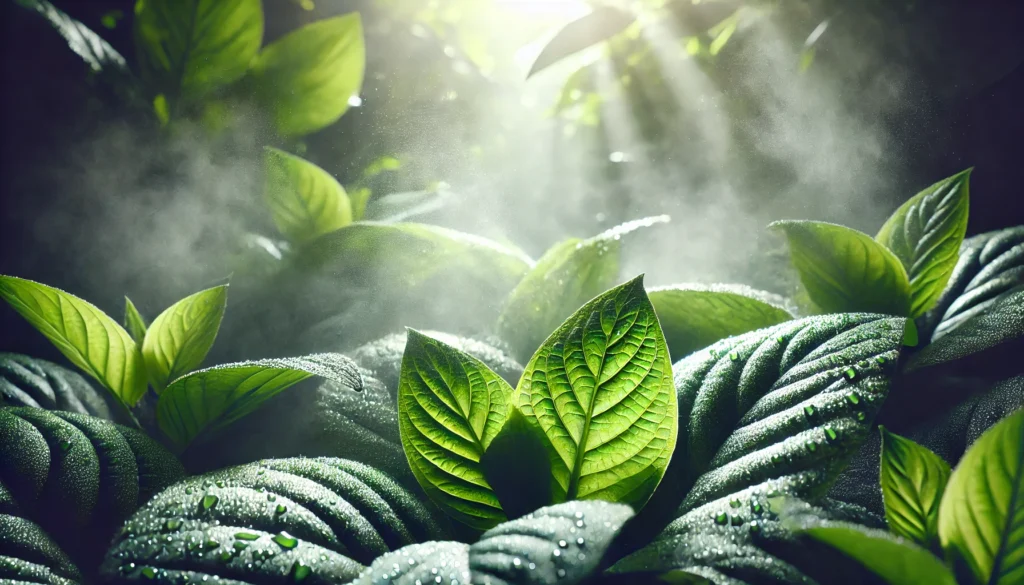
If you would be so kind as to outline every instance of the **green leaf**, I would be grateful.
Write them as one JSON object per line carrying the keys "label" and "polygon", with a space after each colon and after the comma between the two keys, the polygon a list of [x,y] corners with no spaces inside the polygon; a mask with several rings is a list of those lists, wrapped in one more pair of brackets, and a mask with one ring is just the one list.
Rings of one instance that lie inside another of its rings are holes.
{"label": "green leaf", "polygon": [[936,540],[939,505],[951,472],[949,465],[933,452],[911,440],[889,432],[882,427],[880,483],[884,501],[886,519],[892,532],[929,548]]}
{"label": "green leaf", "polygon": [[328,126],[340,118],[349,107],[349,99],[358,94],[362,85],[365,65],[365,50],[361,20],[358,12],[314,22],[292,32],[264,48],[253,63],[252,72],[260,97],[272,112],[278,131],[285,136],[301,136]]}
{"label": "green leaf", "polygon": [[518,409],[512,408],[504,425],[488,447],[480,461],[485,477],[496,495],[506,516],[510,519],[516,519],[542,507],[552,500],[550,481],[551,467],[546,445],[547,439],[538,426],[529,422]]}
{"label": "green leaf", "polygon": [[894,315],[908,316],[911,308],[910,287],[905,270],[897,257],[890,251],[867,235],[843,226],[821,222],[803,221],[778,221],[768,227],[782,230],[788,238],[792,262],[811,301],[824,313],[855,312],[876,312]]}
{"label": "green leaf", "polygon": [[158,394],[172,381],[200,366],[215,341],[226,307],[227,285],[221,285],[191,295],[179,301],[161,313],[153,322],[146,333],[142,351],[149,379]]}
{"label": "green leaf", "polygon": [[636,20],[636,15],[611,6],[602,4],[593,7],[590,13],[564,26],[544,47],[533,63],[527,76],[528,78],[568,56],[594,45],[607,40],[622,31]]}
{"label": "green leaf", "polygon": [[811,527],[801,531],[817,540],[829,544],[856,560],[881,577],[890,585],[917,585],[926,583],[930,585],[957,585],[954,575],[940,560],[927,550],[884,531],[866,528],[851,524],[843,525],[838,524]]}
{"label": "green leaf", "polygon": [[147,330],[147,326],[145,321],[131,300],[126,295],[125,300],[125,306],[124,325],[132,338],[140,348],[143,343]]}
{"label": "green leaf", "polygon": [[412,471],[428,496],[444,511],[469,526],[480,529],[490,528],[506,519],[499,502],[484,476],[481,460],[485,452],[506,421],[512,389],[506,382],[477,359],[437,340],[410,329],[403,359],[398,395],[398,410],[402,444]]}
{"label": "green leaf", "polygon": [[28,10],[35,12],[45,19],[68,43],[68,47],[86,63],[91,71],[107,78],[116,78],[119,82],[129,75],[125,58],[100,36],[79,21],[74,19],[47,0],[14,0],[17,4]]}
{"label": "green leaf", "polygon": [[911,317],[921,316],[936,303],[953,272],[967,228],[969,201],[969,178],[972,168],[929,186],[903,204],[886,222],[875,238],[893,252],[903,265],[909,278],[911,298]]}
{"label": "green leaf", "polygon": [[175,380],[161,394],[156,411],[157,422],[164,433],[182,449],[201,433],[213,433],[250,413],[268,399],[299,382],[315,375],[345,384],[358,391],[362,386],[361,376],[349,358],[336,354],[315,354],[301,357],[270,359],[222,365],[196,371]]}
{"label": "green leaf", "polygon": [[968,450],[953,472],[940,505],[938,531],[941,546],[957,563],[965,565],[975,582],[990,585],[1010,585],[1024,582],[1024,409],[1019,409],[984,433]]}
{"label": "green leaf", "polygon": [[642,228],[669,221],[668,216],[658,216],[632,221],[615,227],[587,240],[569,239],[552,246],[510,293],[498,322],[498,335],[509,344],[516,359],[525,362],[554,329],[585,303],[614,285],[619,277],[619,261],[622,236]]}
{"label": "green leaf", "polygon": [[714,285],[684,284],[650,289],[648,295],[656,311],[673,359],[677,361],[699,349],[706,347],[722,339],[791,320],[793,316],[780,306],[782,301],[771,294],[741,285]]}
{"label": "green leaf", "polygon": [[167,95],[173,102],[176,97],[194,100],[233,83],[244,76],[262,43],[264,20],[260,0],[136,0],[134,32],[140,69],[152,92]]}
{"label": "green leaf", "polygon": [[[5,551],[4,560],[5,582],[14,583],[36,582],[57,585],[75,585],[83,582],[80,571],[69,558],[41,527],[30,520],[10,514],[0,504],[0,548]],[[0,503],[4,503],[2,486],[0,486]],[[29,581],[34,578],[39,581]]]}
{"label": "green leaf", "polygon": [[270,209],[275,224],[280,232],[291,241],[301,243],[345,226],[352,222],[352,208],[346,191],[336,179],[317,165],[299,157],[271,147],[265,147],[264,159],[266,172],[265,199]]}
{"label": "green leaf", "polygon": [[556,502],[577,499],[597,499],[625,503],[638,510],[645,504],[660,482],[675,446],[677,429],[676,408],[668,351],[656,315],[644,290],[641,276],[597,296],[577,311],[548,338],[527,365],[515,393],[515,403],[530,423],[538,425],[546,436],[552,472],[552,493]]}
{"label": "green leaf", "polygon": [[120,409],[116,397],[104,389],[98,389],[76,372],[51,362],[19,354],[0,352],[0,406],[26,406],[51,410],[59,410],[91,415],[110,420],[119,419]]}
{"label": "green leaf", "polygon": [[146,393],[146,376],[140,353],[130,335],[112,319],[92,304],[63,291],[36,282],[9,276],[0,276],[0,296],[47,338],[75,365],[97,380],[127,406],[133,406]]}

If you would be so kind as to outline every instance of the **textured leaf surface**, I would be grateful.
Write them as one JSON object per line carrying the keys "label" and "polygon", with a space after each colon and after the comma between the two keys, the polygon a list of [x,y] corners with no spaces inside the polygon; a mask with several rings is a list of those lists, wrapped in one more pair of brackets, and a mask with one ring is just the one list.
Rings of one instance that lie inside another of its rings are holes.
{"label": "textured leaf surface", "polygon": [[263,49],[253,64],[252,71],[258,91],[273,114],[278,131],[284,136],[300,136],[320,129],[335,122],[349,108],[349,99],[358,94],[362,85],[365,63],[365,50],[361,20],[357,12],[314,22],[288,34]]}
{"label": "textured leaf surface", "polygon": [[911,305],[910,286],[905,269],[895,255],[868,235],[840,225],[808,221],[778,221],[769,226],[784,232],[789,242],[791,260],[810,299],[822,312],[831,313],[852,312],[874,312],[904,316],[910,314]]}
{"label": "textured leaf surface", "polygon": [[876,240],[890,249],[901,262],[909,279],[911,298],[911,317],[917,317],[923,314],[937,302],[956,265],[960,247],[966,233],[969,205],[969,169],[934,184],[920,192],[905,203],[888,219],[876,236]]}
{"label": "textured leaf surface", "polygon": [[886,519],[891,532],[929,548],[936,539],[939,505],[951,472],[949,465],[937,455],[926,448],[910,440],[887,431],[883,427],[882,434],[880,482],[885,506]]}
{"label": "textured leaf surface", "polygon": [[781,323],[793,319],[792,315],[782,307],[782,299],[770,293],[760,291],[741,285],[718,285],[683,284],[649,289],[648,295],[656,311],[673,359],[677,361],[696,351],[725,338]]}
{"label": "textured leaf surface", "polygon": [[0,275],[0,296],[47,338],[75,365],[87,373],[116,395],[121,402],[129,406],[134,405],[146,392],[146,378],[140,352],[128,333],[112,319],[95,306],[66,292],[32,281]]}
{"label": "textured leaf surface", "polygon": [[313,584],[344,583],[357,577],[364,564],[385,553],[411,543],[445,536],[429,510],[392,479],[368,466],[342,459],[328,458],[271,460],[245,465],[187,479],[168,488],[130,518],[102,564],[103,580],[114,583],[140,582],[179,583],[183,577],[195,581],[212,578],[227,582],[282,584],[300,581]]}
{"label": "textured leaf surface", "polygon": [[552,475],[552,494],[556,502],[577,499],[602,499],[642,507],[662,479],[675,445],[677,421],[669,355],[657,320],[640,277],[600,295],[582,307],[546,340],[527,366],[516,390],[516,404],[529,423],[537,425],[547,437]]}
{"label": "textured leaf surface", "polygon": [[77,373],[52,362],[18,354],[0,353],[0,405],[11,406],[23,406],[87,414],[112,420],[117,409],[116,399],[106,391],[96,389]]}
{"label": "textured leaf surface", "polygon": [[320,167],[302,158],[271,147],[265,147],[264,160],[266,179],[264,194],[274,222],[280,232],[291,241],[300,243],[343,227],[352,222],[352,208],[346,191],[336,179]]}
{"label": "textured leaf surface", "polygon": [[0,409],[0,491],[6,491],[23,516],[40,524],[86,572],[95,564],[110,536],[123,520],[158,490],[183,476],[181,465],[167,451],[138,431],[86,415],[21,407]]}
{"label": "textured leaf surface", "polygon": [[197,371],[176,380],[164,390],[157,405],[157,420],[162,431],[182,448],[202,433],[211,433],[250,413],[268,399],[297,383],[312,376],[318,376],[343,383],[357,391],[362,389],[361,377],[351,360],[339,354],[315,354],[301,357],[271,359],[223,365]]}
{"label": "textured leaf surface", "polygon": [[160,314],[149,327],[142,346],[143,356],[150,381],[159,394],[172,381],[200,366],[214,343],[226,308],[227,286],[222,285],[193,294],[177,302]]}
{"label": "textured leaf surface", "polygon": [[566,25],[545,45],[531,67],[528,77],[533,75],[570,55],[613,37],[634,22],[636,18],[634,14],[606,5],[596,5],[590,13]]}
{"label": "textured leaf surface", "polygon": [[499,502],[485,478],[481,462],[483,455],[505,423],[509,411],[512,388],[478,359],[413,330],[409,330],[398,393],[398,410],[402,443],[412,471],[428,496],[445,511],[469,526],[481,529],[489,528],[506,519]]}
{"label": "textured leaf surface", "polygon": [[68,47],[84,61],[93,72],[108,76],[112,75],[122,77],[127,75],[127,67],[125,59],[108,43],[101,37],[82,23],[74,19],[47,0],[15,0],[17,4],[42,16],[68,42]]}
{"label": "textured leaf surface", "polygon": [[0,484],[0,582],[12,585],[17,585],[30,583],[42,585],[75,585],[81,582],[81,575],[70,559],[66,555],[39,526],[29,520],[5,512],[4,489]]}
{"label": "textured leaf surface", "polygon": [[197,98],[230,84],[244,76],[253,58],[257,55],[262,41],[264,21],[260,0],[138,0],[135,8],[134,31],[139,63],[144,77],[152,86],[153,92],[189,98]]}
{"label": "textured leaf surface", "polygon": [[124,326],[139,348],[143,343],[147,328],[145,320],[141,315],[131,300],[125,296],[125,307]]}
{"label": "textured leaf surface", "polygon": [[569,239],[552,246],[510,293],[498,321],[498,335],[510,344],[514,357],[523,362],[529,359],[548,335],[585,303],[615,285],[618,280],[620,268],[621,238],[637,230],[669,221],[668,216],[657,216],[633,221],[614,227],[586,240]]}
{"label": "textured leaf surface", "polygon": [[448,541],[432,541],[418,544],[413,544],[378,558],[353,581],[350,585],[411,585],[436,582],[436,578],[441,578],[442,583],[453,583],[460,585],[475,583],[471,579],[468,562],[469,545],[460,542]]}
{"label": "textured leaf surface", "polygon": [[951,476],[940,506],[938,529],[941,546],[959,563],[963,563],[976,582],[991,585],[1010,585],[1024,581],[1024,408],[1012,414],[982,435],[965,454]]}

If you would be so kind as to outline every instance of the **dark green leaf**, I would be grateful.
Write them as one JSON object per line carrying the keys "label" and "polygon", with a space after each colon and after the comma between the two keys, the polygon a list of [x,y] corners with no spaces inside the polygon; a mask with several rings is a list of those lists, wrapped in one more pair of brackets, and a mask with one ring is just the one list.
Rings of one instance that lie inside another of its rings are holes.
{"label": "dark green leaf", "polygon": [[634,22],[636,18],[634,14],[606,5],[598,5],[588,14],[564,26],[543,48],[531,67],[527,77],[531,76],[570,55],[613,37]]}
{"label": "dark green leaf", "polygon": [[442,582],[462,584],[472,584],[468,561],[469,545],[460,542],[446,541],[438,541],[409,545],[397,551],[379,557],[355,579],[348,585],[413,585],[417,581],[423,584],[436,583],[436,577],[442,577]]}
{"label": "dark green leaf", "polygon": [[963,564],[976,582],[991,585],[1010,585],[1024,582],[1024,408],[1012,414],[984,433],[969,449],[953,472],[941,502],[938,524],[938,534],[943,549],[959,564]]}
{"label": "dark green leaf", "polygon": [[516,519],[542,507],[552,500],[550,480],[551,476],[551,466],[546,445],[547,439],[537,425],[531,425],[518,409],[513,408],[504,426],[493,440],[480,461],[486,479],[496,495],[506,516],[511,519]]}
{"label": "dark green leaf", "polygon": [[951,472],[949,465],[937,455],[926,448],[908,439],[882,429],[880,484],[884,501],[887,521],[891,532],[929,548],[937,538],[937,526],[940,501]]}
{"label": "dark green leaf", "polygon": [[145,335],[142,352],[150,382],[158,394],[171,382],[200,366],[214,343],[226,308],[227,285],[221,285],[191,295],[179,301],[164,311],[153,321]]}
{"label": "dark green leaf", "polygon": [[885,222],[875,239],[890,249],[901,262],[909,278],[911,298],[911,317],[917,317],[923,314],[937,302],[957,263],[958,254],[966,232],[969,206],[969,178],[972,168],[927,187],[904,204]]}
{"label": "dark green leaf", "polygon": [[346,191],[336,179],[321,168],[302,158],[271,147],[265,147],[264,159],[266,176],[265,199],[270,209],[274,222],[281,234],[293,242],[301,243],[342,227],[352,222],[352,208]]}
{"label": "dark green leaf", "polygon": [[30,583],[42,585],[76,585],[82,581],[79,571],[67,556],[36,523],[29,520],[4,512],[4,488],[0,484],[0,552],[0,579],[9,584]]}
{"label": "dark green leaf", "polygon": [[119,409],[115,397],[108,392],[96,389],[77,373],[52,362],[22,355],[0,352],[0,405],[23,406],[87,414],[107,419],[115,419]]}
{"label": "dark green leaf", "polygon": [[626,503],[638,510],[648,500],[664,474],[676,442],[677,419],[669,356],[656,315],[638,277],[593,299],[577,311],[547,339],[528,364],[516,390],[515,402],[530,424],[537,424],[546,436],[552,472],[552,493],[555,502],[578,499],[598,499]]}
{"label": "dark green leaf", "polygon": [[811,301],[823,312],[875,312],[904,316],[909,315],[911,307],[910,285],[906,273],[899,259],[890,251],[867,235],[843,226],[821,222],[803,221],[780,221],[770,224],[771,228],[782,230],[788,238],[792,262]]}
{"label": "dark green leaf", "polygon": [[686,284],[649,289],[648,295],[656,311],[673,359],[677,361],[697,350],[708,346],[722,339],[791,320],[793,316],[781,307],[781,300],[770,293],[755,290],[742,285],[713,285]]}
{"label": "dark green leaf", "polygon": [[485,452],[506,421],[510,407],[512,388],[482,362],[448,345],[410,329],[403,359],[398,395],[398,409],[402,443],[412,471],[428,496],[444,511],[473,528],[486,529],[506,520],[498,500],[484,476],[481,460]]}
{"label": "dark green leaf", "polygon": [[142,347],[147,329],[147,325],[144,319],[130,299],[126,295],[125,300],[125,305],[124,326],[138,347]]}

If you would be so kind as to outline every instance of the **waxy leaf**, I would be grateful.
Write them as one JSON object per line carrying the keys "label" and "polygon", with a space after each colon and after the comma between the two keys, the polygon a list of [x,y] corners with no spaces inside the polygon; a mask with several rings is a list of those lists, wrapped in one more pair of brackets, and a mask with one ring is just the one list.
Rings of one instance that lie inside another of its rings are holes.
{"label": "waxy leaf", "polygon": [[146,376],[140,352],[128,332],[94,305],[63,291],[36,282],[8,276],[0,276],[0,296],[47,338],[75,365],[97,380],[127,406],[133,406],[146,392]]}
{"label": "waxy leaf", "polygon": [[512,390],[508,384],[479,360],[435,339],[409,329],[398,391],[399,425],[402,443],[412,471],[428,496],[446,512],[469,526],[480,529],[490,528],[506,519],[499,502],[484,476],[480,459],[507,420]]}
{"label": "waxy leaf", "polygon": [[656,311],[673,359],[677,361],[697,350],[708,346],[724,338],[775,325],[793,319],[792,315],[781,307],[781,300],[769,293],[758,291],[742,285],[718,285],[682,284],[650,289],[648,295]]}
{"label": "waxy leaf", "polygon": [[928,187],[903,204],[886,222],[875,238],[894,253],[904,267],[910,283],[911,303],[910,317],[917,317],[923,314],[937,302],[956,265],[960,247],[966,233],[969,203],[968,185],[971,168]]}
{"label": "waxy leaf", "polygon": [[608,5],[596,5],[590,13],[566,25],[547,43],[533,63],[527,77],[531,76],[570,55],[613,37],[634,22],[636,15]]}
{"label": "waxy leaf", "polygon": [[265,199],[271,211],[273,220],[279,231],[292,242],[301,243],[345,226],[352,222],[352,211],[350,202],[345,190],[335,178],[318,166],[302,158],[271,147],[265,147],[264,159],[266,176]]}
{"label": "waxy leaf", "polygon": [[361,20],[357,12],[314,22],[288,34],[264,48],[253,63],[251,73],[256,83],[258,94],[272,112],[278,131],[284,136],[300,136],[313,132],[333,123],[348,109],[350,99],[358,94],[362,85],[365,63],[365,50]]}
{"label": "waxy leaf", "polygon": [[338,354],[314,354],[302,357],[270,359],[222,365],[196,371],[174,381],[161,394],[156,411],[157,422],[162,431],[180,447],[184,448],[201,433],[211,433],[250,413],[268,399],[299,382],[314,375],[345,384],[357,391],[362,387],[361,376],[351,360]]}
{"label": "waxy leaf", "polygon": [[96,388],[77,372],[48,361],[18,354],[0,352],[0,406],[26,406],[51,410],[59,410],[90,415],[110,420],[120,419],[123,412],[119,407],[116,397],[106,390]]}
{"label": "waxy leaf", "polygon": [[124,326],[132,338],[141,349],[147,329],[146,322],[130,299],[125,296],[125,305]]}
{"label": "waxy leaf", "polygon": [[953,472],[940,505],[938,531],[941,545],[957,564],[964,566],[975,582],[990,585],[1011,585],[1024,582],[1024,409],[1020,409],[989,429],[970,447]]}
{"label": "waxy leaf", "polygon": [[656,316],[639,277],[594,298],[575,313],[547,339],[528,364],[516,390],[516,404],[529,423],[537,425],[547,437],[552,476],[553,500],[594,499],[625,503],[639,510],[661,481],[675,445],[677,425],[675,397],[667,348]]}
{"label": "waxy leaf", "polygon": [[158,394],[172,381],[200,366],[215,341],[226,306],[227,286],[222,285],[193,294],[179,301],[167,309],[154,320],[145,334],[142,351],[149,380]]}
{"label": "waxy leaf", "polygon": [[864,233],[843,226],[821,222],[803,221],[778,221],[768,227],[782,230],[788,238],[792,262],[810,299],[824,313],[856,312],[874,312],[904,316],[909,315],[911,307],[910,285],[906,273],[900,261],[893,253]]}
{"label": "waxy leaf", "polygon": [[889,432],[882,427],[880,483],[884,501],[886,518],[892,533],[909,539],[928,548],[936,540],[939,505],[951,472],[949,465],[939,456],[913,441]]}

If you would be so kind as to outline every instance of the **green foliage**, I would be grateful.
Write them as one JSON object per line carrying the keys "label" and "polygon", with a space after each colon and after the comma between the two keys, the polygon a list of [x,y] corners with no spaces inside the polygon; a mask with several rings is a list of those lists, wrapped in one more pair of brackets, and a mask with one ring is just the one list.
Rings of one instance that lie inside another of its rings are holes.
{"label": "green foliage", "polygon": [[6,582],[15,583],[37,583],[43,585],[75,585],[82,582],[82,577],[77,567],[37,524],[27,519],[8,513],[4,505],[9,503],[4,498],[3,486],[0,484],[0,550],[4,551],[2,575]]}
{"label": "green foliage", "polygon": [[0,352],[0,406],[23,406],[87,414],[112,420],[118,412],[115,397],[104,390],[97,390],[78,374],[55,363],[18,354]]}
{"label": "green foliage", "polygon": [[911,317],[917,317],[923,314],[937,302],[954,269],[967,227],[969,200],[969,178],[972,168],[938,182],[917,194],[900,207],[883,225],[876,238],[899,258],[909,278],[911,297]]}
{"label": "green foliage", "polygon": [[357,12],[314,22],[292,32],[263,49],[252,64],[251,73],[262,101],[273,114],[278,132],[284,136],[301,136],[318,130],[336,121],[348,109],[350,97],[358,94],[362,85],[365,63],[365,50],[361,20]]}
{"label": "green foliage", "polygon": [[938,456],[926,448],[910,440],[889,432],[882,427],[881,462],[880,482],[884,501],[886,519],[892,532],[929,548],[937,542],[937,525],[940,502],[951,472],[949,465]]}
{"label": "green foliage", "polygon": [[125,305],[124,326],[137,345],[141,347],[145,337],[147,328],[147,324],[131,300],[126,295],[125,300]]}
{"label": "green foliage", "polygon": [[353,219],[351,203],[345,190],[333,176],[309,161],[274,148],[266,147],[264,157],[266,179],[264,196],[275,224],[283,236],[296,243],[301,243],[348,225]]}
{"label": "green foliage", "polygon": [[469,526],[480,529],[490,528],[506,519],[498,500],[484,476],[480,460],[508,418],[512,388],[479,360],[437,340],[409,329],[398,392],[399,422],[402,442],[414,475],[431,499],[446,512]]}
{"label": "green foliage", "polygon": [[179,301],[167,309],[156,318],[146,332],[142,346],[142,352],[150,382],[158,394],[172,381],[200,366],[215,341],[226,306],[227,284],[198,292]]}
{"label": "green foliage", "polygon": [[538,427],[529,423],[519,409],[512,408],[505,424],[489,446],[480,462],[486,479],[499,500],[502,510],[509,519],[517,519],[552,502],[551,469],[546,437]]}
{"label": "green foliage", "polygon": [[806,221],[777,221],[769,227],[781,230],[788,238],[792,262],[811,301],[823,312],[875,312],[904,316],[909,315],[911,307],[910,288],[906,273],[898,258],[890,251],[867,235],[855,230],[834,224]]}
{"label": "green foliage", "polygon": [[636,20],[636,15],[608,5],[597,4],[590,13],[564,26],[544,47],[531,66],[528,77],[533,75],[570,55],[611,38],[625,29]]}

